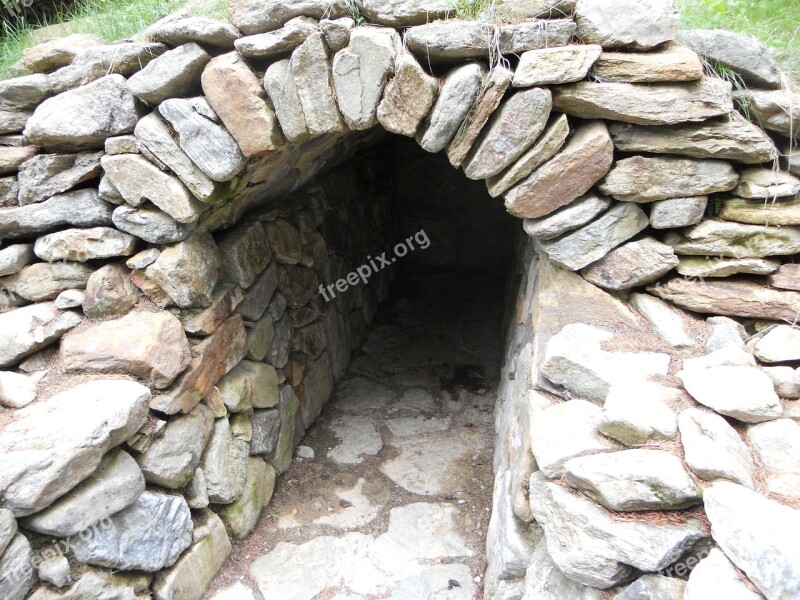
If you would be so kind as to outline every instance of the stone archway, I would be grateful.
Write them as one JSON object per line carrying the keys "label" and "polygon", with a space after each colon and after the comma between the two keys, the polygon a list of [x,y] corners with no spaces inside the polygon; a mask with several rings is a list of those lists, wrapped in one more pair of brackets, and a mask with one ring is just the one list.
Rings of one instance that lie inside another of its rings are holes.
{"label": "stone archway", "polygon": [[[71,555],[82,565],[155,573],[154,580],[90,569],[74,587],[106,585],[163,598],[200,598],[230,549],[227,528],[244,536],[253,528],[274,475],[288,467],[300,433],[316,419],[386,290],[382,277],[361,298],[323,307],[315,295],[355,271],[359,261],[391,238],[380,205],[350,206],[359,184],[335,170],[392,133],[414,138],[429,153],[441,152],[521,220],[529,239],[516,250],[516,303],[507,311],[508,337],[496,423],[495,493],[487,549],[486,598],[532,597],[550,585],[565,596],[587,596],[672,567],[710,532],[690,519],[704,489],[720,569],[735,563],[766,596],[798,588],[796,564],[772,551],[786,541],[752,533],[761,561],[740,555],[731,539],[752,534],[732,528],[719,507],[791,511],[778,501],[797,497],[792,465],[776,464],[761,439],[795,440],[794,424],[781,399],[800,397],[791,373],[762,369],[741,349],[739,324],[726,320],[698,321],[696,314],[735,316],[761,332],[760,320],[794,323],[800,304],[794,257],[800,247],[796,204],[800,186],[793,162],[797,96],[783,81],[767,51],[751,40],[736,38],[760,60],[729,52],[725,34],[690,33],[677,44],[677,14],[666,0],[512,3],[479,20],[431,19],[449,12],[438,3],[399,2],[388,10],[369,1],[355,3],[372,25],[357,24],[339,2],[231,2],[230,24],[176,15],[148,29],[146,43],[49,42],[26,55],[27,75],[0,83],[0,191],[1,383],[0,449],[15,459],[0,466],[0,504],[10,543],[0,559],[0,591],[22,599],[35,584],[39,534],[69,539],[84,534]],[[762,332],[750,349],[761,364],[785,366],[798,358],[774,346],[797,336],[792,326]],[[690,443],[726,435],[737,472],[705,469]],[[597,479],[623,464],[611,480],[626,483],[677,468],[682,486],[657,479],[658,499],[642,498],[638,487],[607,490]],[[727,374],[757,397],[728,407],[707,390],[728,380],[714,368],[740,369]],[[633,394],[650,396],[666,422],[640,424],[629,401]],[[754,481],[751,452],[721,415],[748,424],[746,434],[770,474]],[[753,89],[739,90],[704,69],[697,52],[739,74]],[[606,512],[673,511],[670,526],[613,518]],[[719,364],[697,356],[728,346],[738,355]],[[762,564],[784,560],[791,575],[773,580]],[[253,454],[253,436],[270,430],[271,443]],[[106,497],[109,505],[86,522],[87,507]],[[673,453],[652,454],[654,440],[674,445]],[[625,391],[632,372],[651,379]],[[561,544],[571,534],[586,542],[578,549]],[[641,578],[633,586],[682,584]],[[41,585],[33,598],[62,597]],[[657,548],[645,557],[637,546],[644,539]],[[370,235],[342,236],[356,223]],[[581,528],[569,515],[598,524]],[[259,494],[243,493],[257,479]]]}

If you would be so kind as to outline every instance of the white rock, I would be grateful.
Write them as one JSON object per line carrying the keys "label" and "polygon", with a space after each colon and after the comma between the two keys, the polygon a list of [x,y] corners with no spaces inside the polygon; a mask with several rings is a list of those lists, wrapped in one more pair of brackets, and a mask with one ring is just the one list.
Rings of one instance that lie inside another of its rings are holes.
{"label": "white rock", "polygon": [[69,312],[61,313],[55,309],[54,304],[45,302],[19,308],[0,314],[0,367],[6,367],[15,364],[25,357],[55,342],[65,333],[79,324],[82,319],[74,313]]}
{"label": "white rock", "polygon": [[685,369],[678,375],[687,391],[700,403],[724,415],[749,423],[757,423],[777,418],[782,415],[783,408],[770,379],[762,370],[753,367],[737,366],[721,366],[704,369]]}
{"label": "white rock", "polygon": [[25,267],[33,261],[33,246],[30,244],[15,244],[7,246],[0,251],[0,276],[12,275],[19,272]]}
{"label": "white rock", "polygon": [[780,397],[793,400],[800,399],[800,370],[786,366],[779,366],[777,367],[764,367],[763,370],[771,379],[775,388],[776,392]]}
{"label": "white rock", "polygon": [[754,355],[761,361],[768,363],[780,363],[800,360],[800,329],[787,325],[778,325],[773,328],[756,342],[753,348]]}
{"label": "white rock", "polygon": [[674,439],[677,434],[677,416],[669,404],[679,399],[679,391],[673,388],[669,388],[657,383],[644,380],[640,381],[625,381],[612,385],[603,407],[601,421],[599,427],[599,431],[629,447],[654,441]]}
{"label": "white rock", "polygon": [[542,239],[552,239],[588,223],[607,209],[610,205],[610,199],[592,194],[587,194],[561,209],[544,217],[536,219],[526,219],[524,223],[525,232],[532,237]]}
{"label": "white rock", "polygon": [[712,353],[723,348],[730,347],[735,349],[744,350],[745,346],[744,341],[748,336],[743,326],[738,322],[727,317],[711,317],[706,320],[709,326],[708,337],[706,343],[706,348]]}
{"label": "white rock", "polygon": [[735,567],[720,549],[715,547],[709,553],[691,572],[685,589],[684,600],[704,600],[717,597],[729,600],[756,600],[763,599],[762,595],[750,589],[740,577]]}
{"label": "white rock", "polygon": [[82,290],[66,290],[60,293],[54,302],[56,308],[60,310],[65,310],[78,307],[83,305],[86,298],[86,293]]}
{"label": "white rock", "polygon": [[542,539],[537,545],[525,574],[525,594],[521,600],[563,600],[568,598],[572,600],[601,600],[601,591],[591,587],[582,585],[565,576],[553,561],[548,552],[546,542]]}
{"label": "white rock", "polygon": [[28,405],[36,399],[38,385],[48,372],[44,371],[27,375],[20,374],[10,371],[0,371],[0,405],[9,408],[21,408]]}
{"label": "white rock", "polygon": [[698,344],[686,332],[682,316],[666,302],[647,294],[632,294],[631,302],[637,310],[648,322],[656,333],[661,337],[672,347],[678,350],[687,350],[696,348]]}
{"label": "white rock", "polygon": [[655,229],[665,229],[685,227],[699,223],[705,215],[708,201],[706,196],[689,198],[674,198],[655,202],[651,205],[650,218],[651,226]]}
{"label": "white rock", "polygon": [[770,471],[774,472],[789,471],[800,472],[800,424],[793,420],[785,418],[748,427],[746,436],[761,463]]}
{"label": "white rock", "polygon": [[44,581],[58,588],[63,588],[71,581],[71,577],[69,563],[67,559],[64,555],[50,556],[44,560],[39,564],[38,573],[40,580]]}
{"label": "white rock", "polygon": [[658,575],[644,575],[630,585],[621,593],[614,597],[614,600],[683,600],[683,595],[685,586],[685,582],[680,579]]}
{"label": "white rock", "polygon": [[647,50],[667,41],[673,40],[678,33],[679,17],[672,0],[619,0],[611,4],[601,0],[578,0],[576,7],[576,19],[578,26],[578,36],[586,44],[601,44],[604,48],[628,48],[642,50]]}

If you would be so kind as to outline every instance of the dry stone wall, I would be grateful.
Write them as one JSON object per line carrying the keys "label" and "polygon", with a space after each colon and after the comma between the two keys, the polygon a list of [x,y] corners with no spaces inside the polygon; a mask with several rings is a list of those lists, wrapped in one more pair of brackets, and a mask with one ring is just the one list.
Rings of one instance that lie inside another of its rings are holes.
{"label": "dry stone wall", "polygon": [[[495,496],[487,549],[486,598],[513,599],[618,597],[704,598],[715,597],[790,598],[800,595],[798,419],[800,335],[794,325],[800,312],[798,135],[800,96],[759,42],[726,32],[678,32],[678,16],[670,0],[504,0],[471,22],[452,17],[449,3],[430,1],[231,0],[230,23],[173,14],[135,39],[107,45],[86,35],[47,42],[25,53],[22,76],[0,82],[0,426],[0,597],[16,600],[96,597],[199,599],[230,550],[231,539],[248,536],[305,428],[315,419],[388,289],[388,273],[325,304],[316,290],[345,276],[369,253],[393,240],[386,177],[356,163],[330,171],[391,133],[406,136],[488,187],[529,236],[518,252],[519,291],[509,308],[508,348],[498,406]],[[735,88],[714,73],[720,65],[747,85]],[[71,562],[47,544],[67,540]]]}

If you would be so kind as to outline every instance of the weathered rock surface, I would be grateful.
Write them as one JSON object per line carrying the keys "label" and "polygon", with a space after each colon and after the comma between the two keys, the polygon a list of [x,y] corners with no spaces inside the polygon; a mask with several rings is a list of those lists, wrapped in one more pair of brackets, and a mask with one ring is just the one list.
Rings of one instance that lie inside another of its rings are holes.
{"label": "weathered rock surface", "polygon": [[518,23],[499,25],[496,31],[496,43],[494,39],[489,44],[495,44],[501,54],[508,54],[519,55],[525,52],[538,49],[567,46],[575,36],[577,28],[573,20],[569,18],[562,19],[547,19],[527,21]]}
{"label": "weathered rock surface", "polygon": [[690,350],[696,348],[697,344],[686,332],[683,315],[674,310],[670,305],[663,301],[647,294],[632,294],[631,302],[636,309],[648,322],[655,333],[664,339],[669,345],[677,350]]}
{"label": "weathered rock surface", "polygon": [[617,291],[641,286],[656,281],[673,269],[680,262],[671,247],[661,243],[650,237],[627,243],[611,251],[603,258],[582,270],[582,275],[588,281],[605,289]]}
{"label": "weathered rock surface", "polygon": [[286,59],[273,63],[268,67],[264,77],[264,87],[275,109],[276,116],[284,134],[290,142],[299,142],[307,139],[310,135],[295,81],[291,73],[290,61]]}
{"label": "weathered rock surface", "polygon": [[647,572],[659,571],[675,561],[685,551],[705,535],[699,524],[691,521],[678,525],[656,525],[638,521],[617,521],[590,500],[576,496],[559,485],[548,482],[538,473],[531,477],[530,489],[531,507],[535,517],[544,529],[549,553],[560,570],[571,579],[592,587],[610,588],[630,578],[637,569]]}
{"label": "weathered rock surface", "polygon": [[329,55],[322,32],[318,32],[309,36],[293,53],[290,62],[290,69],[303,112],[306,125],[311,136],[343,132],[345,127],[338,109],[334,93]]}
{"label": "weathered rock surface", "polygon": [[758,125],[768,130],[779,134],[787,138],[796,139],[800,136],[800,101],[797,94],[787,90],[770,91],[750,89],[737,92],[736,96],[737,100],[746,102],[750,117]]}
{"label": "weathered rock surface", "polygon": [[0,578],[0,593],[11,600],[23,600],[36,582],[37,578],[36,569],[32,566],[34,559],[34,553],[28,540],[23,534],[17,533],[6,548],[0,560],[0,568],[3,574]]}
{"label": "weathered rock surface", "polygon": [[205,230],[196,230],[185,240],[164,249],[153,264],[145,268],[145,275],[159,285],[180,308],[205,307],[211,303],[213,291],[220,272],[222,263],[219,251],[212,237]]}
{"label": "weathered rock surface", "polygon": [[549,90],[541,88],[533,88],[516,93],[497,109],[478,139],[463,165],[465,175],[472,179],[484,179],[497,175],[515,162],[537,139],[546,127],[552,105],[552,98]]}
{"label": "weathered rock surface", "polygon": [[222,261],[222,270],[225,277],[233,281],[244,289],[249,288],[255,280],[256,276],[266,268],[271,257],[271,250],[268,238],[262,223],[256,221],[251,223],[243,223],[228,231],[219,238],[219,250]]}
{"label": "weathered rock surface", "polygon": [[94,46],[81,53],[73,62],[71,66],[87,66],[100,67],[106,73],[117,74],[128,77],[141,70],[150,62],[168,50],[164,44],[146,42],[130,41],[124,41],[116,43]]}
{"label": "weathered rock surface", "polygon": [[94,179],[101,173],[100,166],[101,153],[81,153],[77,154],[45,154],[34,156],[21,165],[18,175],[19,193],[19,204],[22,206],[46,200],[60,193],[68,191],[80,184]]}
{"label": "weathered rock surface", "polygon": [[58,228],[67,225],[82,227],[91,227],[111,224],[111,217],[113,206],[100,199],[95,189],[84,189],[57,195],[43,202],[22,207],[13,207],[0,211],[0,236],[13,239]]}
{"label": "weathered rock surface", "polygon": [[696,81],[702,78],[704,74],[702,63],[695,52],[678,44],[670,43],[661,50],[646,52],[603,52],[598,60],[593,66],[592,71],[603,80],[632,83],[650,83]]}
{"label": "weathered rock surface", "polygon": [[275,484],[275,469],[261,458],[256,456],[248,458],[244,492],[235,502],[222,506],[218,512],[223,521],[230,530],[233,537],[240,540],[245,538],[252,532],[256,525],[263,509],[271,498]]}
{"label": "weathered rock surface", "polygon": [[52,303],[41,303],[16,309],[0,314],[0,357],[0,366],[11,366],[23,358],[55,342],[65,333],[79,324],[82,320],[78,315],[69,312],[63,313],[57,311]]}
{"label": "weathered rock surface", "polygon": [[731,84],[715,78],[705,78],[695,83],[654,86],[643,84],[583,82],[561,86],[554,90],[553,98],[555,110],[583,118],[598,118],[644,125],[673,125],[686,122],[702,121],[712,117],[722,116],[732,112]]}
{"label": "weathered rock surface", "polygon": [[91,267],[83,264],[71,262],[60,262],[58,263],[36,263],[23,268],[19,273],[3,278],[1,282],[4,288],[25,299],[34,302],[54,299],[62,292],[69,289],[84,289],[92,273]]}
{"label": "weathered rock surface", "polygon": [[400,37],[394,30],[362,28],[357,28],[351,33],[348,46],[336,53],[332,63],[333,84],[339,108],[346,124],[352,130],[364,130],[377,125],[377,109],[387,81],[394,72],[396,54],[401,45]]}
{"label": "weathered rock surface", "polygon": [[158,21],[146,29],[142,34],[148,39],[174,47],[193,42],[206,46],[227,49],[233,47],[235,41],[241,34],[228,23],[207,17],[179,16],[169,16]]}
{"label": "weathered rock surface", "polygon": [[710,30],[694,29],[681,32],[678,38],[680,42],[695,51],[713,65],[726,68],[740,77],[744,83],[755,88],[778,89],[782,84],[781,72],[769,49],[754,37],[722,29]]}
{"label": "weathered rock surface", "polygon": [[37,239],[34,248],[35,254],[41,259],[49,262],[62,261],[73,261],[84,262],[91,260],[109,258],[120,256],[129,256],[134,253],[136,245],[136,239],[132,236],[107,227],[98,227],[87,229],[69,229],[46,235]]}
{"label": "weathered rock surface", "polygon": [[210,60],[210,56],[202,47],[195,43],[188,43],[168,51],[150,62],[140,71],[131,76],[128,81],[128,88],[133,95],[152,106],[156,105],[169,98],[188,96],[197,89],[203,69]]}
{"label": "weathered rock surface", "polygon": [[271,262],[269,266],[257,276],[253,284],[246,290],[244,299],[237,308],[237,312],[246,320],[253,322],[258,321],[263,316],[266,309],[270,302],[278,284],[277,263]]}
{"label": "weathered rock surface", "polygon": [[648,219],[645,213],[635,204],[618,204],[594,221],[577,230],[553,240],[542,240],[537,243],[538,248],[543,252],[555,263],[568,269],[577,271],[601,259],[617,246],[636,235],[648,226]]}
{"label": "weathered rock surface", "polygon": [[101,44],[100,40],[96,36],[84,34],[75,34],[63,37],[51,39],[24,50],[22,60],[22,64],[30,71],[38,73],[49,72],[70,64],[83,51]]}
{"label": "weathered rock surface", "polygon": [[530,600],[534,598],[541,600],[558,600],[562,598],[569,598],[573,600],[599,600],[601,592],[597,589],[582,585],[566,577],[553,561],[548,552],[546,542],[542,540],[538,542],[525,572],[523,599]]}
{"label": "weathered rock surface", "polygon": [[780,363],[800,360],[800,330],[792,326],[786,325],[777,325],[756,341],[752,348],[753,353],[761,362],[768,363]]}
{"label": "weathered rock surface", "polygon": [[264,91],[256,75],[238,53],[234,52],[212,58],[202,73],[202,86],[207,100],[239,146],[243,155],[248,158],[263,155],[278,148],[283,145],[284,139],[273,111],[266,103]]}
{"label": "weathered rock surface", "polygon": [[461,21],[449,20],[425,24],[412,27],[406,30],[404,37],[404,42],[411,51],[415,53],[423,64],[438,63],[450,61],[457,59],[475,58],[488,56],[489,48],[495,36],[495,28],[488,24],[475,21]]}
{"label": "weathered rock surface", "polygon": [[606,48],[628,48],[640,50],[647,50],[663,43],[674,39],[678,32],[679,24],[679,16],[672,2],[668,0],[647,0],[643,2],[634,0],[624,0],[617,2],[612,6],[600,0],[578,0],[576,7],[576,21],[578,25],[578,35],[584,43],[599,44]]}
{"label": "weathered rock surface", "polygon": [[189,364],[190,356],[189,346],[180,323],[174,316],[166,312],[156,313],[141,311],[129,314],[119,319],[96,324],[63,340],[60,351],[63,365],[66,371],[89,371],[102,373],[124,371],[145,379],[150,384],[159,389],[167,388]]}
{"label": "weathered rock surface", "polygon": [[195,98],[191,99],[169,99],[160,104],[158,109],[161,114],[172,126],[177,133],[180,147],[187,155],[207,176],[215,181],[223,182],[230,181],[244,168],[246,161],[239,146],[229,132],[218,124],[219,118],[204,98]]}
{"label": "weathered rock surface", "polygon": [[578,228],[588,223],[608,209],[610,205],[610,200],[601,196],[591,194],[587,194],[563,208],[556,211],[547,216],[536,219],[526,219],[524,223],[524,230],[532,237],[546,240],[555,238],[567,232]]}
{"label": "weathered rock surface", "polygon": [[641,449],[632,449],[574,458],[564,464],[565,479],[571,485],[610,510],[623,512],[655,510],[677,510],[701,503],[701,491],[684,467],[680,458],[672,453],[661,450]]}
{"label": "weathered rock surface", "polygon": [[16,274],[33,261],[33,246],[30,244],[12,244],[0,250],[0,276]]}
{"label": "weathered rock surface", "polygon": [[602,47],[595,45],[576,45],[562,47],[533,50],[523,53],[518,66],[514,74],[513,87],[524,87],[571,83],[584,79],[602,52]]}
{"label": "weathered rock surface", "polygon": [[33,144],[56,150],[78,150],[86,148],[101,148],[108,137],[132,132],[138,118],[134,98],[128,90],[125,79],[119,75],[110,75],[76,89],[65,92],[42,102],[27,122],[24,135]]}
{"label": "weathered rock surface", "polygon": [[159,210],[143,208],[135,209],[129,206],[120,206],[114,210],[112,217],[115,227],[119,230],[137,237],[151,244],[171,244],[185,240],[196,227],[196,223],[179,223],[167,214]]}
{"label": "weathered rock surface", "polygon": [[148,200],[177,221],[183,223],[195,222],[200,216],[200,205],[179,179],[164,172],[139,154],[122,154],[102,157],[103,168],[107,176],[129,205],[138,207]]}
{"label": "weathered rock surface", "polygon": [[735,567],[719,548],[715,546],[709,553],[691,572],[685,588],[684,600],[699,600],[717,595],[734,600],[759,600],[764,597],[750,588],[740,577]]}
{"label": "weathered rock surface", "polygon": [[153,572],[174,564],[182,552],[191,545],[193,526],[190,510],[184,498],[146,490],[133,505],[111,517],[111,527],[98,529],[87,539],[80,537],[73,541],[72,549],[78,561],[117,569]]}
{"label": "weathered rock surface", "polygon": [[421,147],[429,152],[434,153],[444,150],[454,137],[457,131],[468,114],[479,91],[484,75],[484,68],[477,64],[468,64],[453,69],[445,76],[435,103],[424,124],[418,132],[416,138]]}
{"label": "weathered rock surface", "polygon": [[5,456],[14,458],[4,462],[0,470],[0,482],[5,506],[18,516],[25,516],[44,509],[95,471],[106,451],[122,443],[136,432],[146,420],[150,391],[139,383],[121,380],[97,380],[75,386],[48,399],[17,411],[14,418],[5,424],[0,431],[0,446]]}
{"label": "weathered rock surface", "polygon": [[742,224],[718,220],[704,220],[700,224],[680,232],[667,232],[663,241],[674,248],[677,254],[682,255],[712,256],[738,258],[761,258],[794,254],[800,249],[800,229],[792,227],[776,227]]}
{"label": "weathered rock surface", "polygon": [[145,490],[145,482],[141,471],[132,457],[123,450],[107,454],[94,473],[77,487],[44,510],[25,518],[23,523],[26,528],[41,534],[62,537],[74,536],[133,504]]}
{"label": "weathered rock surface", "polygon": [[231,412],[245,412],[253,408],[259,409],[272,408],[278,404],[278,376],[274,367],[263,363],[248,361],[242,361],[235,367],[219,382],[218,386],[221,398],[227,409]]}
{"label": "weathered rock surface", "polygon": [[439,85],[437,79],[427,74],[410,52],[402,52],[396,60],[394,77],[387,84],[382,98],[377,106],[376,115],[378,122],[389,132],[409,137],[414,137],[422,121],[429,112],[438,91]]}
{"label": "weathered rock surface", "polygon": [[123,315],[132,309],[139,301],[137,290],[131,279],[131,272],[121,263],[110,263],[93,272],[87,281],[83,305],[84,314],[90,318],[102,318]]}
{"label": "weathered rock surface", "polygon": [[788,199],[750,200],[729,196],[731,197],[723,197],[718,200],[720,208],[718,217],[725,220],[756,225],[785,226],[800,225],[800,197]]}
{"label": "weathered rock surface", "polygon": [[757,423],[780,417],[783,411],[781,403],[768,376],[758,368],[742,366],[722,366],[705,369],[684,369],[679,376],[689,394],[700,403],[724,415],[749,423]]}
{"label": "weathered rock surface", "polygon": [[679,125],[666,127],[638,126],[629,124],[617,123],[610,125],[609,130],[617,149],[626,152],[643,152],[661,154],[675,154],[697,158],[710,158],[742,162],[748,164],[758,164],[774,160],[777,155],[777,149],[773,141],[759,128],[735,113],[730,119],[717,122]]}
{"label": "weathered rock surface", "polygon": [[728,191],[736,187],[739,177],[729,163],[716,160],[697,160],[676,158],[636,156],[618,161],[606,178],[599,185],[600,191],[621,201],[643,203],[669,199],[706,195],[711,193]]}
{"label": "weathered rock surface", "polygon": [[735,565],[742,570],[767,598],[791,597],[800,593],[800,573],[796,548],[793,541],[800,532],[800,511],[767,499],[744,487],[728,482],[718,482],[706,490],[704,496],[704,506],[711,525],[712,536]]}
{"label": "weathered rock surface", "polygon": [[445,0],[392,0],[388,2],[377,0],[357,0],[356,4],[361,12],[369,21],[392,27],[403,27],[424,24],[431,21],[444,18],[453,11],[453,7]]}
{"label": "weathered rock surface", "polygon": [[136,458],[147,482],[172,489],[181,489],[191,481],[201,458],[203,450],[210,437],[214,422],[210,409],[201,404],[197,406],[188,414],[178,416],[168,422],[161,436],[154,440],[148,449]]}
{"label": "weathered rock surface", "polygon": [[768,169],[756,168],[750,168],[742,171],[738,185],[732,193],[741,198],[763,200],[773,200],[779,198],[795,197],[800,191],[800,180],[792,175]]}
{"label": "weathered rock surface", "polygon": [[786,263],[781,266],[776,273],[770,276],[769,281],[770,285],[777,288],[787,290],[800,291],[800,265]]}
{"label": "weathered rock surface", "polygon": [[349,14],[345,3],[337,0],[333,2],[326,0],[271,0],[267,5],[255,0],[236,0],[229,5],[228,14],[231,23],[240,31],[246,35],[250,35],[274,30],[281,27],[290,20],[299,16],[307,16],[317,19],[342,17]]}
{"label": "weathered rock surface", "polygon": [[42,371],[28,375],[19,374],[12,371],[0,371],[0,405],[9,408],[21,408],[30,404],[36,399],[38,385],[47,373]]}
{"label": "weathered rock surface", "polygon": [[708,202],[707,196],[686,198],[675,198],[654,202],[650,208],[650,225],[655,229],[668,229],[686,227],[699,223],[704,217]]}
{"label": "weathered rock surface", "polygon": [[627,446],[634,446],[656,441],[674,439],[677,434],[677,418],[670,405],[678,397],[678,391],[650,381],[633,381],[614,384],[611,388],[603,406],[601,421],[598,427],[600,432]]}
{"label": "weathered rock surface", "polygon": [[288,54],[303,42],[310,35],[319,30],[319,24],[315,19],[300,16],[290,20],[282,28],[269,32],[238,38],[233,42],[238,53],[248,59],[265,59]]}
{"label": "weathered rock surface", "polygon": [[209,499],[212,503],[230,504],[239,498],[245,490],[248,459],[249,455],[249,444],[233,436],[229,419],[223,418],[215,421],[211,436],[203,454],[200,465],[205,475]]}
{"label": "weathered rock surface", "polygon": [[593,122],[579,128],[558,154],[505,194],[505,206],[512,215],[524,218],[536,218],[544,216],[572,202],[584,194],[600,179],[608,173],[613,161],[613,145],[606,126],[601,122]]}

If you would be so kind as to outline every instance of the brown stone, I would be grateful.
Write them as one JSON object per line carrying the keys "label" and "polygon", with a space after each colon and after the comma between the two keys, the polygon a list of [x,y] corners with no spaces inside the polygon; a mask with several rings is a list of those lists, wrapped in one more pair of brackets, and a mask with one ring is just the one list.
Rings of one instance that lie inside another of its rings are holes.
{"label": "brown stone", "polygon": [[21,61],[27,70],[34,72],[48,72],[70,64],[83,51],[93,47],[98,46],[102,43],[96,36],[84,34],[75,34],[68,36],[51,39],[25,50]]}
{"label": "brown stone", "polygon": [[593,122],[579,128],[560,153],[511,190],[505,194],[505,204],[508,212],[515,216],[525,218],[537,218],[550,213],[570,203],[585,193],[599,180],[608,173],[613,161],[613,143],[606,127],[602,122]]}
{"label": "brown stone", "polygon": [[35,155],[39,152],[38,146],[28,146],[10,147],[0,146],[0,175],[6,175],[15,173],[24,162]]}
{"label": "brown stone", "polygon": [[259,156],[277,149],[285,143],[273,110],[266,104],[265,93],[256,76],[238,53],[232,52],[212,59],[203,71],[202,80],[203,90],[209,103],[225,125],[240,147],[245,157]]}
{"label": "brown stone", "polygon": [[731,279],[716,281],[694,281],[676,277],[664,285],[654,286],[648,290],[652,293],[681,307],[699,313],[737,317],[794,322],[800,312],[800,293],[792,291],[777,291],[750,281]]}
{"label": "brown stone", "polygon": [[679,261],[672,248],[648,237],[643,239],[627,243],[613,250],[599,261],[584,269],[582,274],[586,280],[605,289],[617,291],[652,283],[664,276],[676,266]]}
{"label": "brown stone", "polygon": [[396,60],[395,75],[386,86],[383,98],[377,107],[377,119],[386,130],[399,135],[414,137],[422,121],[428,113],[433,103],[439,88],[439,83],[437,79],[427,74],[411,53],[404,53]]}
{"label": "brown stone", "polygon": [[247,341],[243,322],[240,315],[234,315],[221,324],[215,332],[192,348],[192,358],[187,369],[164,395],[155,396],[151,402],[151,409],[167,414],[187,413],[211,393],[218,381],[244,358],[247,350]]}
{"label": "brown stone", "polygon": [[800,225],[800,197],[787,200],[751,200],[735,197],[726,197],[720,200],[721,207],[717,217],[730,221],[750,224],[780,226]]}
{"label": "brown stone", "polygon": [[158,389],[167,388],[189,363],[190,357],[189,345],[179,321],[168,312],[146,312],[142,311],[129,314],[119,319],[99,323],[65,337],[61,342],[60,355],[63,366],[66,372],[87,371],[101,373],[109,373],[123,371],[144,379]]}
{"label": "brown stone", "polygon": [[781,266],[778,271],[770,276],[768,281],[771,286],[786,290],[800,291],[800,264],[790,264],[788,263]]}
{"label": "brown stone", "polygon": [[698,56],[694,51],[674,43],[669,43],[663,51],[653,52],[603,52],[593,68],[594,73],[603,80],[632,83],[649,83],[695,81],[701,79],[704,73],[702,64]]}
{"label": "brown stone", "polygon": [[182,311],[181,318],[185,332],[194,335],[211,335],[223,321],[231,315],[244,298],[243,290],[238,285],[230,283],[224,283],[219,285],[213,296],[211,305],[207,308],[200,310],[188,310]]}
{"label": "brown stone", "polygon": [[136,288],[130,279],[130,272],[124,265],[112,263],[104,266],[92,273],[87,282],[85,299],[83,305],[84,313],[91,318],[101,318],[125,314],[137,304],[138,298]]}

